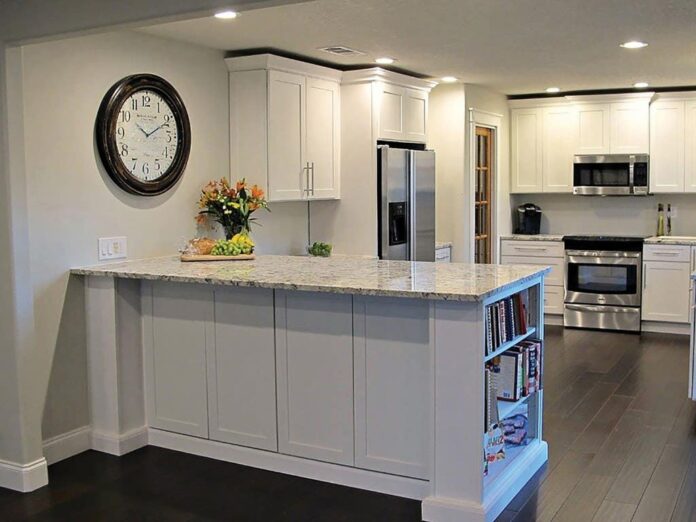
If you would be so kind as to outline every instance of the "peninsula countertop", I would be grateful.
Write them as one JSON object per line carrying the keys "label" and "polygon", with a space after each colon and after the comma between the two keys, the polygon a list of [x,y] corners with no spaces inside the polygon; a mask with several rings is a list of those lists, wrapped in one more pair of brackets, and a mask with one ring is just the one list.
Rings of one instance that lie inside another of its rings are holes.
{"label": "peninsula countertop", "polygon": [[236,286],[380,296],[460,301],[481,301],[496,293],[549,272],[549,267],[521,265],[487,265],[377,260],[348,256],[324,257],[260,255],[253,261],[223,261],[184,263],[176,256],[160,257],[71,269],[71,273],[76,275]]}

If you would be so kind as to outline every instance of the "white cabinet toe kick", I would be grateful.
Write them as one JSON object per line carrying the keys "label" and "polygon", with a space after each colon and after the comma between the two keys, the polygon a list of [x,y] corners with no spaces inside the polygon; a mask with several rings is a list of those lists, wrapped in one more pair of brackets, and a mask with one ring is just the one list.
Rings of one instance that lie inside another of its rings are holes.
{"label": "white cabinet toe kick", "polygon": [[[254,467],[421,500],[424,521],[493,521],[547,459],[547,447],[542,438],[543,391],[525,399],[529,413],[529,444],[510,453],[509,461],[484,477],[484,389],[487,339],[486,306],[516,293],[526,292],[534,318],[528,335],[543,340],[543,325],[544,287],[541,273],[478,301],[456,301],[169,282],[89,276],[85,277],[90,386],[93,431],[115,442],[96,449],[119,455],[149,444]],[[508,345],[526,338],[522,333]],[[135,440],[128,434],[146,433]]]}

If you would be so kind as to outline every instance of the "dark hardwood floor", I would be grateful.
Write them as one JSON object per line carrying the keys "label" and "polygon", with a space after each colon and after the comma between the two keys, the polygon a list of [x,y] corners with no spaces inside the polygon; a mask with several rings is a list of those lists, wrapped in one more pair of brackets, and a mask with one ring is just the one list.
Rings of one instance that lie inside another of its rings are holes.
{"label": "dark hardwood floor", "polygon": [[[545,388],[545,437],[550,447],[550,461],[510,504],[498,521],[607,521],[696,521],[696,402],[687,400],[688,340],[684,337],[653,334],[633,335],[590,332],[549,327],[547,333]],[[419,502],[258,470],[156,448],[148,447],[121,458],[89,452],[49,467],[50,485],[26,496],[0,489],[0,521],[30,520],[43,521],[181,521],[204,520],[248,521],[420,521]]]}

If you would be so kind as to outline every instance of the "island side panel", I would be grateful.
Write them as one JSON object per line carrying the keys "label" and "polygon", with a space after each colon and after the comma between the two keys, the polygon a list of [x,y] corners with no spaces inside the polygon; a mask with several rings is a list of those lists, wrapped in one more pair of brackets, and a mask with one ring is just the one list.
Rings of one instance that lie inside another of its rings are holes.
{"label": "island side panel", "polygon": [[354,300],[355,385],[355,429],[356,467],[428,480],[431,475],[433,409],[434,305],[432,301],[409,299],[361,296],[355,295]]}

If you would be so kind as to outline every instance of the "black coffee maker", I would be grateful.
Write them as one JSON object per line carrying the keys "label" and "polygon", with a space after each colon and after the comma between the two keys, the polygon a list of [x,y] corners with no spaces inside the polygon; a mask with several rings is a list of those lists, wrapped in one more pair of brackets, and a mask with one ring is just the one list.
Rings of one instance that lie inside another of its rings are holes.
{"label": "black coffee maker", "polygon": [[540,227],[542,211],[540,207],[531,203],[526,203],[518,207],[516,212],[517,218],[517,226],[515,232],[516,234],[531,235],[536,235],[540,233]]}

